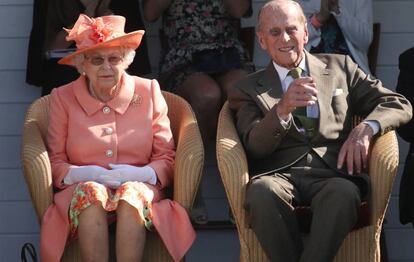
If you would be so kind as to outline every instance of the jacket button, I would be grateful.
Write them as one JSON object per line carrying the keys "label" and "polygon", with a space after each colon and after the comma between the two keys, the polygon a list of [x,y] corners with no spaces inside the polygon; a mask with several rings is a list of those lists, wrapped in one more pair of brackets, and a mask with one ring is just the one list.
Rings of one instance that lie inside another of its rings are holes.
{"label": "jacket button", "polygon": [[110,127],[107,128],[106,127],[104,132],[106,133],[104,134],[111,135],[113,133],[113,129]]}
{"label": "jacket button", "polygon": [[106,150],[105,155],[108,157],[112,157],[113,155],[113,151],[111,150]]}
{"label": "jacket button", "polygon": [[102,110],[104,114],[109,114],[111,110],[108,106],[105,106],[105,108],[104,106]]}

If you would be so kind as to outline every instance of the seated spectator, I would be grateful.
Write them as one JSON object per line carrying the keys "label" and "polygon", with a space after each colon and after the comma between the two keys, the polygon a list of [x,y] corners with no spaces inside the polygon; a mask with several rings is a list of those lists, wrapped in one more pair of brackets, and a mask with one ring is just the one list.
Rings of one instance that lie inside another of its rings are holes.
{"label": "seated spectator", "polygon": [[373,37],[373,13],[372,0],[298,0],[304,11],[308,24],[309,40],[305,48],[312,53],[330,53],[350,55],[354,61],[358,64],[365,73],[370,74],[367,54]]}
{"label": "seated spectator", "polygon": [[[238,83],[229,94],[229,105],[235,114],[237,129],[248,156],[250,181],[247,186],[244,204],[251,227],[268,257],[272,261],[295,262],[313,262],[332,261],[346,236],[355,225],[362,200],[366,199],[369,190],[368,163],[368,151],[374,136],[383,134],[409,121],[412,115],[412,107],[406,98],[383,87],[381,81],[368,77],[349,56],[334,54],[323,54],[313,55],[304,50],[309,38],[305,15],[297,2],[290,0],[276,0],[265,3],[260,12],[257,33],[260,45],[270,56],[272,60],[267,68],[250,75]],[[309,205],[313,214],[308,241],[303,243],[294,211],[296,205]],[[354,115],[365,116],[365,120],[353,128],[352,121]]]}
{"label": "seated spectator", "polygon": [[[56,62],[63,56],[71,52],[76,48],[74,43],[65,40],[66,33],[62,28],[71,28],[80,14],[82,13],[92,17],[114,14],[121,15],[127,18],[126,27],[126,31],[129,32],[140,29],[144,29],[144,24],[141,17],[139,2],[133,0],[115,1],[105,0],[101,1],[95,0],[34,0],[33,23],[30,37],[26,78],[26,83],[42,87],[42,95],[47,95],[54,88],[72,81],[79,77],[78,73],[74,68],[64,65],[60,65]],[[129,73],[136,75],[144,75],[151,72],[148,56],[146,40],[144,38],[140,47],[140,51],[128,69]]]}
{"label": "seated spectator", "polygon": [[157,81],[129,75],[125,71],[134,59],[135,50],[140,44],[144,31],[136,31],[124,34],[125,17],[119,16],[107,16],[92,18],[82,14],[68,32],[67,41],[75,41],[77,48],[75,52],[60,59],[59,63],[75,67],[80,74],[79,78],[70,83],[52,90],[50,106],[50,119],[47,142],[51,164],[53,184],[55,188],[54,203],[47,210],[42,221],[41,232],[41,251],[42,261],[60,261],[66,241],[79,237],[82,261],[108,261],[108,225],[116,219],[116,251],[117,261],[141,261],[145,244],[146,230],[156,230],[175,261],[179,261],[190,247],[195,235],[185,209],[176,202],[166,199],[166,188],[173,182],[174,143],[167,114],[167,105],[162,95]]}
{"label": "seated spectator", "polygon": [[[159,79],[162,88],[173,92],[185,98],[191,105],[197,118],[206,152],[214,152],[216,131],[219,111],[227,97],[227,91],[234,83],[253,71],[253,65],[247,61],[249,57],[238,38],[238,34],[240,27],[240,18],[249,14],[251,7],[251,0],[222,0],[204,1],[182,0],[143,0],[144,17],[149,21],[156,21],[161,15],[163,19],[162,28],[167,44],[167,49],[162,51],[160,75]],[[196,203],[197,208],[193,210],[193,217],[196,223],[205,224],[208,218],[201,195],[199,191]]]}
{"label": "seated spectator", "polygon": [[[409,123],[397,129],[398,134],[406,141],[409,143],[409,150],[405,161],[405,165],[400,184],[399,200],[400,220],[402,224],[412,223],[414,227],[414,131],[414,121],[412,118]],[[414,102],[414,48],[410,48],[401,54],[399,58],[399,66],[400,72],[398,78],[398,84],[395,90],[403,95],[413,104]]]}

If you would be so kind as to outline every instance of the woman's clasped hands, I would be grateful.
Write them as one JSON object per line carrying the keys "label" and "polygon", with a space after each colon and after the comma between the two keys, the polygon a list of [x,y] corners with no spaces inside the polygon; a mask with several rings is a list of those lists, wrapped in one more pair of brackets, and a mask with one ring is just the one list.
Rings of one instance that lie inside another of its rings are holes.
{"label": "woman's clasped hands", "polygon": [[90,181],[94,181],[102,184],[108,187],[113,188],[118,188],[122,184],[129,181],[145,182],[150,184],[155,185],[157,181],[157,177],[154,169],[148,166],[138,167],[126,164],[109,164],[111,169],[107,169],[103,167],[95,165],[75,166],[70,167],[68,172],[64,179],[65,184],[69,185],[81,182]]}

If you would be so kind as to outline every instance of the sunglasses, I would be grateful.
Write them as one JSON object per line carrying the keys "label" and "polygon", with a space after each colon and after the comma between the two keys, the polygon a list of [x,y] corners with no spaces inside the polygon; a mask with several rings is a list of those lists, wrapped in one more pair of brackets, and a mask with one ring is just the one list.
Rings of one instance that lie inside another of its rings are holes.
{"label": "sunglasses", "polygon": [[110,65],[117,65],[121,63],[124,57],[113,55],[108,57],[96,56],[85,56],[85,59],[88,59],[92,65],[99,66],[103,64],[106,58]]}

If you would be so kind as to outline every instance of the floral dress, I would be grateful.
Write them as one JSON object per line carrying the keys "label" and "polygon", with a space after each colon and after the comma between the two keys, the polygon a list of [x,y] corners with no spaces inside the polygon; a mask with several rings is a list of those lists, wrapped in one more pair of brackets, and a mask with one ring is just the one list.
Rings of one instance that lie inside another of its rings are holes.
{"label": "floral dress", "polygon": [[69,211],[70,225],[70,238],[77,238],[77,230],[79,223],[79,216],[81,212],[93,204],[99,203],[108,213],[108,221],[111,222],[116,221],[114,212],[117,208],[120,199],[128,202],[131,206],[135,207],[141,218],[144,222],[145,227],[152,232],[153,228],[151,217],[151,202],[154,196],[153,192],[143,183],[139,182],[126,182],[116,189],[111,189],[103,185],[96,182],[89,181],[87,182],[82,182],[77,185],[74,191]]}
{"label": "floral dress", "polygon": [[221,0],[213,0],[209,1],[197,0],[174,0],[164,14],[163,19],[163,31],[167,47],[163,51],[160,68],[160,78],[161,86],[165,89],[173,91],[175,87],[181,84],[186,76],[198,71],[192,65],[192,56],[194,52],[206,50],[221,50],[232,47],[236,48],[239,54],[242,64],[242,68],[248,71],[252,71],[252,63],[247,63],[248,58],[244,48],[238,38],[238,32],[240,28],[240,20],[236,18],[231,17],[225,8]]}

